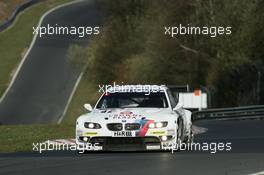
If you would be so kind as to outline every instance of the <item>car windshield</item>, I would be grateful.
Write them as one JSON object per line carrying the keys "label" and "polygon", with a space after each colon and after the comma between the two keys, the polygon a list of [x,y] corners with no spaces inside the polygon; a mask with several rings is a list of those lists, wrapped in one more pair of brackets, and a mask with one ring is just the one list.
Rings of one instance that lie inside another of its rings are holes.
{"label": "car windshield", "polygon": [[103,97],[100,100],[96,108],[98,109],[115,108],[166,108],[168,107],[168,103],[164,92],[151,93],[148,95],[144,93],[134,93],[128,92],[130,93],[125,92],[127,93],[105,93]]}

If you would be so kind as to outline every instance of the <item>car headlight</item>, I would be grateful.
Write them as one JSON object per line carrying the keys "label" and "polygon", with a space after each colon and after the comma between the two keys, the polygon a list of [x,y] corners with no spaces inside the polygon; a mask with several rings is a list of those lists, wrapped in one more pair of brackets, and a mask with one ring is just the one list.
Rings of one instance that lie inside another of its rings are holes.
{"label": "car headlight", "polygon": [[148,126],[148,128],[152,129],[155,128],[162,128],[167,126],[168,124],[168,122],[164,121],[162,122],[158,122],[150,123]]}
{"label": "car headlight", "polygon": [[150,128],[155,128],[155,124],[153,123],[151,123],[147,126]]}
{"label": "car headlight", "polygon": [[85,128],[92,129],[100,129],[101,127],[101,125],[97,123],[89,122],[85,122],[84,125]]}

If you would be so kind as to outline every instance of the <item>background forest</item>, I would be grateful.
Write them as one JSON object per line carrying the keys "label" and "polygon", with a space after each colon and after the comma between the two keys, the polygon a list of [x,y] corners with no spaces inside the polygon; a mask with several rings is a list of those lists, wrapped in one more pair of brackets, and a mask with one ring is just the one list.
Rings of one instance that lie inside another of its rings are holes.
{"label": "background forest", "polygon": [[[79,46],[71,46],[69,50],[69,55],[72,62],[85,72],[79,92],[86,88],[90,89],[82,91],[87,93],[85,99],[80,100],[81,103],[88,99],[93,102],[96,98],[91,95],[98,90],[98,84],[108,84],[115,81],[116,82],[127,84],[173,84],[180,85],[189,84],[192,88],[206,87],[209,91],[212,101],[212,107],[240,106],[245,105],[264,104],[264,10],[264,0],[156,0],[119,0],[109,1],[99,0],[98,3],[105,14],[105,18],[102,27],[100,37],[96,37],[91,41],[87,47]],[[232,26],[232,35],[223,35],[213,38],[209,36],[201,35],[190,35],[171,38],[168,36],[164,35],[164,26],[180,26],[178,24],[196,26]]]}

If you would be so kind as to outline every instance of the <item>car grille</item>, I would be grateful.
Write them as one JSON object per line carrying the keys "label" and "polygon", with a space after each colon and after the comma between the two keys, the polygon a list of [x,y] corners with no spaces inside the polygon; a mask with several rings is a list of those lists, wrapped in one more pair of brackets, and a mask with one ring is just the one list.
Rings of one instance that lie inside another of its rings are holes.
{"label": "car grille", "polygon": [[[123,124],[121,123],[109,123],[108,125],[107,123],[107,128],[111,131],[119,131],[123,130]],[[131,131],[135,130],[139,130],[141,126],[139,123],[127,123],[127,125],[126,123],[124,127],[125,129],[126,130]]]}
{"label": "car grille", "polygon": [[139,130],[140,128],[140,124],[138,123],[127,123],[125,126],[125,130],[131,130],[129,131],[134,130]]}
{"label": "car grille", "polygon": [[90,143],[94,145],[95,144],[102,146],[104,151],[137,151],[144,150],[148,149],[145,147],[148,145],[160,145],[160,139],[156,137],[150,136],[148,137],[92,137],[89,142]]}
{"label": "car grille", "polygon": [[120,131],[124,128],[123,127],[122,123],[109,123],[108,125],[107,123],[107,128],[111,131]]}
{"label": "car grille", "polygon": [[90,143],[110,144],[142,144],[159,143],[161,143],[160,142],[159,138],[151,136],[146,136],[148,137],[93,137],[90,139]]}

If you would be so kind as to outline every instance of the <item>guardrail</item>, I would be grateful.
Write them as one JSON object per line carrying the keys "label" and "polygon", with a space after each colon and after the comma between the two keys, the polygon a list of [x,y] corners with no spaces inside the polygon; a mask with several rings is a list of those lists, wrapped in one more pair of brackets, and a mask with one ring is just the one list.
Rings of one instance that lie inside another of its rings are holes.
{"label": "guardrail", "polygon": [[249,119],[264,118],[264,105],[261,105],[257,106],[249,106],[239,107],[225,108],[221,108],[209,109],[193,112],[193,120],[210,119],[241,119],[245,118]]}
{"label": "guardrail", "polygon": [[0,32],[1,32],[8,28],[14,21],[18,14],[27,8],[39,2],[46,1],[44,0],[30,0],[22,4],[17,6],[15,10],[14,10],[12,14],[7,20],[2,23],[4,24],[0,24]]}

